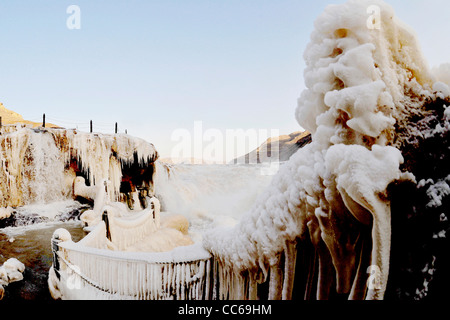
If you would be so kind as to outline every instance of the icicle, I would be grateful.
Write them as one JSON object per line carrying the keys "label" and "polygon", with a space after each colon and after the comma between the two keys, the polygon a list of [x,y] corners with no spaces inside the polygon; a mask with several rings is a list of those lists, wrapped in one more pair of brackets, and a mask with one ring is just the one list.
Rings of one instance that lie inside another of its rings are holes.
{"label": "icicle", "polygon": [[168,276],[169,278],[168,272],[168,268],[167,264],[163,264],[162,269],[163,267],[162,278],[162,282],[163,280],[162,287],[163,291],[168,292]]}
{"label": "icicle", "polygon": [[205,289],[205,293],[204,298],[207,300],[211,299],[210,298],[210,285],[211,279],[210,281],[211,274],[210,276],[211,263],[211,259],[208,259],[206,265],[206,276]]}
{"label": "icicle", "polygon": [[175,275],[174,273],[175,279],[174,277],[175,283],[175,298],[178,300],[180,300],[180,268],[178,263],[176,264],[175,265],[175,271],[174,269]]}
{"label": "icicle", "polygon": [[183,263],[181,263],[180,265],[181,267],[181,271],[180,269],[181,275],[180,283],[181,285],[181,300],[185,300],[185,294],[186,272],[186,265]]}
{"label": "icicle", "polygon": [[282,277],[283,279],[282,271],[280,268],[280,262],[278,259],[278,262],[271,266],[270,269],[269,290],[269,300],[280,300],[282,296]]}
{"label": "icicle", "polygon": [[156,299],[157,295],[157,286],[159,274],[157,272],[155,265],[151,265],[152,273],[152,299]]}
{"label": "icicle", "polygon": [[151,299],[152,292],[152,285],[151,281],[150,272],[151,267],[148,263],[145,267],[145,299],[147,299],[147,300]]}
{"label": "icicle", "polygon": [[249,300],[257,300],[257,283],[255,279],[256,277],[257,276],[250,271],[248,276],[249,280],[249,287],[248,292],[249,290],[248,296]]}
{"label": "icicle", "polygon": [[292,293],[294,285],[294,280],[296,260],[296,243],[290,242],[286,242],[286,245],[284,253],[285,258],[284,267],[284,277],[282,293],[282,300],[292,300]]}

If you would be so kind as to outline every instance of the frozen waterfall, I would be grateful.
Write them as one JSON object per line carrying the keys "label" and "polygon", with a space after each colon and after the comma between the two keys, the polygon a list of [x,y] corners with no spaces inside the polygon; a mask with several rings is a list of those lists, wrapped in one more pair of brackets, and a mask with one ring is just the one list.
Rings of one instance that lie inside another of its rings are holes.
{"label": "frozen waterfall", "polygon": [[[38,203],[45,203],[70,198],[73,194],[73,183],[75,178],[80,175],[86,178],[90,185],[94,185],[105,179],[110,180],[112,185],[110,194],[111,200],[119,200],[121,184],[125,174],[122,170],[131,170],[135,167],[148,168],[153,173],[152,166],[158,155],[153,145],[141,139],[122,134],[114,134],[86,133],[75,130],[41,128],[34,129],[21,125],[10,125],[0,127],[0,205],[4,207]],[[151,174],[146,181],[139,181],[140,184],[146,184],[147,191],[151,190],[152,178]],[[143,187],[134,185],[131,187]]]}
{"label": "frozen waterfall", "polygon": [[[391,186],[417,182],[414,175],[418,171],[413,162],[405,163],[404,152],[411,136],[418,128],[415,122],[429,115],[427,108],[439,99],[445,98],[448,104],[448,88],[443,82],[433,88],[435,80],[422,56],[413,32],[395,17],[393,9],[381,1],[361,1],[351,0],[344,4],[329,6],[317,20],[304,56],[306,62],[305,79],[306,87],[298,101],[296,116],[299,123],[312,134],[312,143],[300,150],[282,167],[270,186],[236,226],[211,230],[204,237],[203,244],[213,255],[219,269],[220,281],[218,297],[255,297],[254,286],[247,284],[268,282],[267,296],[272,299],[290,298],[293,288],[292,274],[302,261],[301,268],[295,274],[297,286],[296,292],[306,298],[328,299],[339,293],[351,299],[383,299],[388,282],[391,244]],[[380,9],[381,28],[368,28],[367,8],[374,5]]]}

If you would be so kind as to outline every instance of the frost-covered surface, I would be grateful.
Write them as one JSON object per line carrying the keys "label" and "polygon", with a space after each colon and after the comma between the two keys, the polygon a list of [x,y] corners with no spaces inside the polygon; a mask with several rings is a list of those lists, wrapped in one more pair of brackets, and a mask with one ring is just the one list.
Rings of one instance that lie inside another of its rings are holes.
{"label": "frost-covered surface", "polygon": [[107,241],[105,232],[99,234],[97,230],[93,235],[89,235],[83,243],[92,237],[96,238],[94,247],[118,251],[151,252],[168,252],[180,246],[188,246],[194,244],[188,233],[188,228],[189,224],[186,218],[180,215],[161,215],[159,202],[155,197],[148,200],[151,204],[148,209],[136,212],[115,212],[106,207],[101,211],[107,213],[108,217],[108,226],[109,238]]}
{"label": "frost-covered surface", "polygon": [[[88,210],[83,213],[80,218],[85,224],[90,233],[77,244],[80,250],[95,248],[114,251],[147,252],[168,252],[180,246],[188,246],[194,243],[189,235],[189,222],[185,216],[165,213],[160,213],[160,201],[155,197],[147,198],[149,205],[146,209],[137,211],[128,209],[124,204],[116,202],[105,202],[106,191],[103,187],[98,189],[93,210]],[[70,239],[70,235],[64,230],[58,230],[58,236],[61,241],[63,236],[66,240]]]}
{"label": "frost-covered surface", "polygon": [[[72,242],[70,235],[65,229],[56,230],[53,237],[59,240],[58,259],[58,266],[53,265],[49,273],[49,289],[54,299],[172,299],[202,299],[210,297],[210,255],[199,243],[185,246],[180,246],[164,252],[137,252],[126,250],[111,250],[111,245],[115,245],[114,234],[121,236],[116,226],[111,228],[112,242],[105,238],[106,225],[102,220],[88,236],[76,243]],[[144,214],[135,219],[130,219],[129,224],[135,225],[130,231],[136,234],[132,237],[128,236],[122,240],[132,240],[136,243],[147,243],[143,230],[136,226],[134,222],[144,225],[147,219]],[[110,224],[114,225],[118,221],[110,220]],[[123,225],[125,221],[121,221],[121,227],[128,229]]]}
{"label": "frost-covered surface", "polygon": [[[314,283],[314,272],[309,276],[304,295],[327,300],[333,293],[330,284],[336,282],[335,291],[352,299],[382,299],[386,289],[389,272],[391,241],[391,218],[389,184],[398,181],[409,181],[414,184],[416,178],[405,169],[402,147],[416,129],[411,122],[411,116],[423,117],[426,113],[423,106],[428,99],[434,99],[433,84],[435,80],[422,56],[413,32],[396,18],[392,8],[381,1],[350,1],[342,5],[329,6],[317,20],[304,56],[306,62],[305,79],[306,89],[299,98],[296,117],[301,126],[312,133],[312,143],[295,153],[274,178],[270,187],[265,190],[237,226],[229,228],[218,228],[205,235],[203,243],[214,255],[221,273],[229,274],[221,280],[233,283],[238,274],[244,277],[231,296],[251,296],[243,280],[260,282],[269,279],[269,298],[289,298],[293,280],[288,275],[292,270],[285,269],[281,275],[278,270],[294,265],[291,260],[296,257],[287,250],[295,241],[300,246],[311,242],[319,258],[317,270],[318,282]],[[367,28],[369,5],[377,5],[380,9],[381,29]],[[431,191],[437,200],[447,191],[441,182],[439,192]],[[369,282],[367,270],[375,270],[374,282]],[[441,82],[439,95],[444,95],[447,87]],[[444,131],[444,126],[433,130]]]}
{"label": "frost-covered surface", "polygon": [[[105,213],[108,218],[108,231],[110,235],[109,241],[106,241],[106,233],[98,234],[98,231],[92,232],[83,242],[91,243],[91,246],[114,250],[126,251],[157,252],[169,251],[179,246],[186,246],[194,243],[188,234],[189,224],[187,218],[182,215],[178,215],[165,213],[161,214],[160,210],[161,206],[159,200],[155,197],[147,197],[146,201],[148,205],[146,209],[140,209],[130,210],[124,203],[118,202],[110,202],[108,195],[108,188],[109,182],[104,180],[98,186],[90,187],[86,187],[83,181],[77,178],[75,182],[76,189],[81,189],[86,195],[94,198],[94,203],[93,208],[84,211],[80,218],[84,225],[86,230],[93,230],[104,218]],[[87,240],[92,238],[100,238],[100,240]]]}
{"label": "frost-covered surface", "polygon": [[72,195],[72,186],[78,170],[86,176],[92,186],[105,179],[111,180],[112,186],[111,198],[117,199],[119,195],[122,172],[122,167],[133,164],[145,166],[157,159],[158,155],[153,145],[141,139],[122,134],[111,135],[96,133],[85,133],[74,130],[56,129],[47,128],[43,129],[34,129],[20,125],[10,125],[1,127],[0,144],[0,206],[6,207],[37,203],[47,203],[66,199]]}

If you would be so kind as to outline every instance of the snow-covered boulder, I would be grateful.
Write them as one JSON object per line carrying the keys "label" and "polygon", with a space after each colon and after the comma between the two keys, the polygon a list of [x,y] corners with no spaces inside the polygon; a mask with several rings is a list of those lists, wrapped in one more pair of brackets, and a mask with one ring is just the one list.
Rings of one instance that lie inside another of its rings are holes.
{"label": "snow-covered boulder", "polygon": [[11,283],[14,282],[23,280],[23,273],[25,270],[25,265],[16,258],[11,258],[6,261],[0,267],[0,300],[3,298],[5,287]]}

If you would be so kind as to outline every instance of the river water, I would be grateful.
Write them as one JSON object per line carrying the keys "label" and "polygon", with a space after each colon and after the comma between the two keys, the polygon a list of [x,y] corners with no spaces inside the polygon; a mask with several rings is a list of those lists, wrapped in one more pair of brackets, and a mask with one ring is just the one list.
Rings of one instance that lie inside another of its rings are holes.
{"label": "river water", "polygon": [[73,241],[77,242],[86,235],[79,220],[71,220],[64,222],[58,221],[42,222],[24,226],[19,226],[0,228],[0,265],[10,258],[16,258],[24,264],[26,268],[23,274],[24,278],[22,281],[14,282],[5,287],[4,301],[11,300],[15,301],[22,300],[48,300],[52,299],[49,291],[47,282],[49,269],[52,264],[51,239],[54,231],[59,228],[65,228],[71,233]]}

